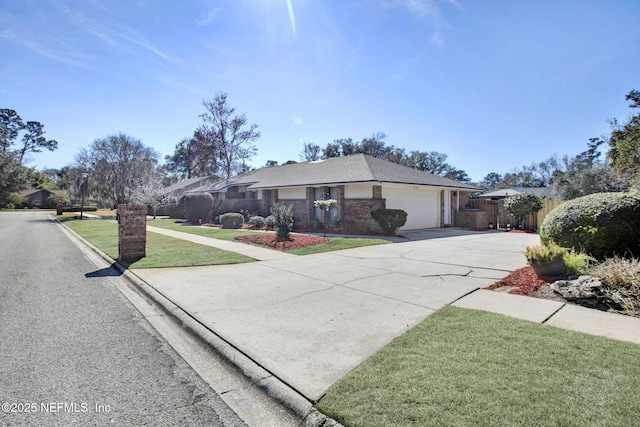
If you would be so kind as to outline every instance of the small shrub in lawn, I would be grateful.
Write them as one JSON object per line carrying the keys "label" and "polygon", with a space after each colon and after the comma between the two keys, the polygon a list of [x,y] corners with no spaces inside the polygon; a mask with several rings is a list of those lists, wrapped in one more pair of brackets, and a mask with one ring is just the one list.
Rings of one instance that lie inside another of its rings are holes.
{"label": "small shrub in lawn", "polygon": [[255,215],[257,216],[251,216],[249,219],[248,224],[252,225],[256,227],[261,227],[265,225],[265,219],[261,216],[259,216]]}
{"label": "small shrub in lawn", "polygon": [[209,222],[211,218],[214,202],[214,198],[210,193],[202,192],[203,193],[189,194],[185,196],[184,203],[186,216],[192,224],[196,224]]}
{"label": "small shrub in lawn", "polygon": [[407,211],[396,209],[378,209],[371,212],[372,217],[382,229],[385,234],[394,236],[398,229],[406,223],[407,217]]}
{"label": "small shrub in lawn", "polygon": [[638,256],[640,252],[640,196],[636,193],[598,193],[570,200],[552,210],[545,218],[540,228],[540,237],[544,244],[553,242],[561,246],[585,252],[597,259],[602,260],[615,254],[623,256]]}
{"label": "small shrub in lawn", "polygon": [[220,216],[219,220],[221,225],[223,229],[237,229],[241,227],[244,222],[244,218],[242,214],[238,213],[227,213]]}
{"label": "small shrub in lawn", "polygon": [[15,209],[15,205],[12,203],[10,202],[6,204],[6,209]]}
{"label": "small shrub in lawn", "polygon": [[292,211],[293,205],[286,205],[283,203],[277,203],[271,207],[271,212],[274,218],[274,226],[278,238],[285,239],[289,238],[289,234],[293,228],[294,221],[293,220]]}
{"label": "small shrub in lawn", "polygon": [[270,215],[265,218],[265,225],[268,227],[275,227],[275,217],[272,215]]}

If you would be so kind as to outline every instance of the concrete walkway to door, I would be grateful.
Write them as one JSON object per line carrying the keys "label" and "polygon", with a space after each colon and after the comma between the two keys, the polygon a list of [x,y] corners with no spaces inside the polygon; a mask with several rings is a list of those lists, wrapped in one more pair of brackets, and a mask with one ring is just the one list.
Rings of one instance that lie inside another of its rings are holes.
{"label": "concrete walkway to door", "polygon": [[248,264],[186,268],[134,269],[135,274],[194,318],[307,399],[315,402],[338,380],[394,338],[400,335],[437,310],[480,288],[485,287],[525,264],[522,248],[539,241],[538,235],[497,232],[480,233],[449,229],[405,232],[405,242],[303,256],[283,256]]}

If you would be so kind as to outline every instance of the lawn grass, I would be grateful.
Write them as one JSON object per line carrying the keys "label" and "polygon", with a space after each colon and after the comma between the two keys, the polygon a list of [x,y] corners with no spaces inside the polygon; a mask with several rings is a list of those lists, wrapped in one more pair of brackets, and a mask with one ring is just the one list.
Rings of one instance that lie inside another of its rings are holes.
{"label": "lawn grass", "polygon": [[[166,236],[147,231],[146,257],[131,264],[129,268],[185,267],[194,266],[233,264],[251,262],[255,261],[255,259],[239,254]],[[94,220],[77,221],[71,220],[63,223],[69,227],[113,259],[118,259],[118,230],[117,225],[114,221]]]}
{"label": "lawn grass", "polygon": [[360,238],[329,237],[329,243],[314,245],[296,249],[289,250],[286,252],[298,255],[306,255],[352,248],[393,243],[384,239]]}
{"label": "lawn grass", "polygon": [[148,225],[198,235],[222,240],[233,241],[235,237],[243,235],[264,234],[264,232],[244,230],[245,229],[223,229],[212,227],[205,227],[193,226],[188,224],[184,225],[180,223],[176,223],[175,219],[164,219],[149,219],[147,222]]}
{"label": "lawn grass", "polygon": [[451,307],[447,307],[436,313],[382,349],[349,374],[324,396],[317,406],[319,410],[347,426],[561,426],[628,425],[635,424],[640,410],[640,346],[559,329],[490,313]]}
{"label": "lawn grass", "polygon": [[[241,229],[233,230],[208,227],[198,227],[176,223],[176,219],[156,219],[147,221],[148,225],[184,232],[217,239],[233,241],[237,236],[248,235],[261,235],[265,233],[264,231],[253,231]],[[315,245],[297,249],[289,250],[286,252],[298,255],[305,255],[366,246],[391,243],[390,241],[383,239],[330,237],[328,243]]]}

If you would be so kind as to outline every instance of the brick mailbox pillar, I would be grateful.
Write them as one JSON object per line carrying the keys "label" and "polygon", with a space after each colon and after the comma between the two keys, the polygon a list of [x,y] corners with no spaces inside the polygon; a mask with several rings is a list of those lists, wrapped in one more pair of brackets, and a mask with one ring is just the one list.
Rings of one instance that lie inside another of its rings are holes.
{"label": "brick mailbox pillar", "polygon": [[118,261],[128,263],[134,262],[146,256],[146,222],[147,206],[143,205],[136,205],[122,204],[117,206],[118,214],[119,256]]}

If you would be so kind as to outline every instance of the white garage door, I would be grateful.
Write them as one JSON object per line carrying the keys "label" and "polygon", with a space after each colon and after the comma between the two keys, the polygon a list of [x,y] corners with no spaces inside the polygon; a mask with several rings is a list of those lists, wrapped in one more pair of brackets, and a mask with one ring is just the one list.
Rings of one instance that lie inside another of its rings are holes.
{"label": "white garage door", "polygon": [[440,226],[440,195],[439,191],[428,190],[420,188],[416,189],[410,188],[387,188],[383,186],[382,193],[382,197],[386,199],[386,207],[389,209],[401,209],[407,212],[407,223],[399,230],[407,230],[425,228],[435,228]]}

